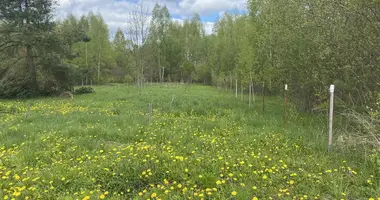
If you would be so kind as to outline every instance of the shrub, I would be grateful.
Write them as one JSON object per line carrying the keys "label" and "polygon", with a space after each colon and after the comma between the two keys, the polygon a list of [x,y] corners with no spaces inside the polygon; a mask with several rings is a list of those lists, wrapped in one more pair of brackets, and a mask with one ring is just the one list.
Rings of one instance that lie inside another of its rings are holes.
{"label": "shrub", "polygon": [[92,87],[81,87],[75,90],[75,94],[84,94],[93,93],[94,91]]}

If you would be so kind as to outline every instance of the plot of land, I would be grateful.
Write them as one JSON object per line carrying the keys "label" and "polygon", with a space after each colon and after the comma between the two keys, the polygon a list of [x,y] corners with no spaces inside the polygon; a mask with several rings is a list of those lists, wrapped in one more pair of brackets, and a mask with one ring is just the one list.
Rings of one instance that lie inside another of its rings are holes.
{"label": "plot of land", "polygon": [[[140,90],[136,88],[118,85],[114,86],[95,87],[96,93],[87,95],[77,96],[72,100],[67,100],[55,98],[25,101],[0,101],[0,178],[0,195],[7,199],[141,199],[372,199],[380,199],[380,188],[379,179],[376,175],[378,169],[356,156],[335,152],[328,155],[326,135],[312,120],[298,117],[298,123],[290,122],[288,128],[284,130],[282,100],[276,97],[268,97],[266,113],[261,114],[261,102],[257,101],[252,108],[248,108],[247,97],[243,100],[233,95],[210,87],[176,85],[151,86]],[[148,103],[153,103],[153,123],[149,124]],[[24,118],[31,103],[29,119]]]}

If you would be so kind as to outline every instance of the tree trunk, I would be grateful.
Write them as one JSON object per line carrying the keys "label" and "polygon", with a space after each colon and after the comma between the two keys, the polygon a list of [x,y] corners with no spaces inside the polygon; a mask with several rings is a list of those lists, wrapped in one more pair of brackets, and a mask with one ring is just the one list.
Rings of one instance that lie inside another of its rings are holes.
{"label": "tree trunk", "polygon": [[161,76],[162,74],[161,81],[162,82],[164,82],[165,68],[166,67],[162,67],[162,72]]}

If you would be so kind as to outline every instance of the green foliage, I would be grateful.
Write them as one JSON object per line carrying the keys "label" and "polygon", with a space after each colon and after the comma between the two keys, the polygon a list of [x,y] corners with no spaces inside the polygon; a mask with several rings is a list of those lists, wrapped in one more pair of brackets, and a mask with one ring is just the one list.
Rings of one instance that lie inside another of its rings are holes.
{"label": "green foliage", "polygon": [[91,87],[81,87],[77,89],[75,89],[75,94],[83,94],[94,93],[94,89]]}

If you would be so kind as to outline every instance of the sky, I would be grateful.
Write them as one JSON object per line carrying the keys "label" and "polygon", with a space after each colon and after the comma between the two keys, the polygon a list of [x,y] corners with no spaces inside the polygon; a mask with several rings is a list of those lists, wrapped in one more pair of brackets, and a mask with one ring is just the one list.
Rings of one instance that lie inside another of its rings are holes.
{"label": "sky", "polygon": [[108,25],[112,37],[118,28],[124,29],[127,25],[128,14],[137,6],[135,5],[141,3],[151,11],[156,3],[163,5],[166,5],[173,19],[180,22],[191,17],[195,13],[199,14],[204,25],[207,34],[211,34],[214,24],[220,16],[227,12],[231,13],[235,11],[241,12],[245,12],[246,8],[246,0],[58,0],[58,5],[56,9],[56,19],[64,19],[68,14],[72,14],[77,17],[86,14],[90,11],[101,14]]}

